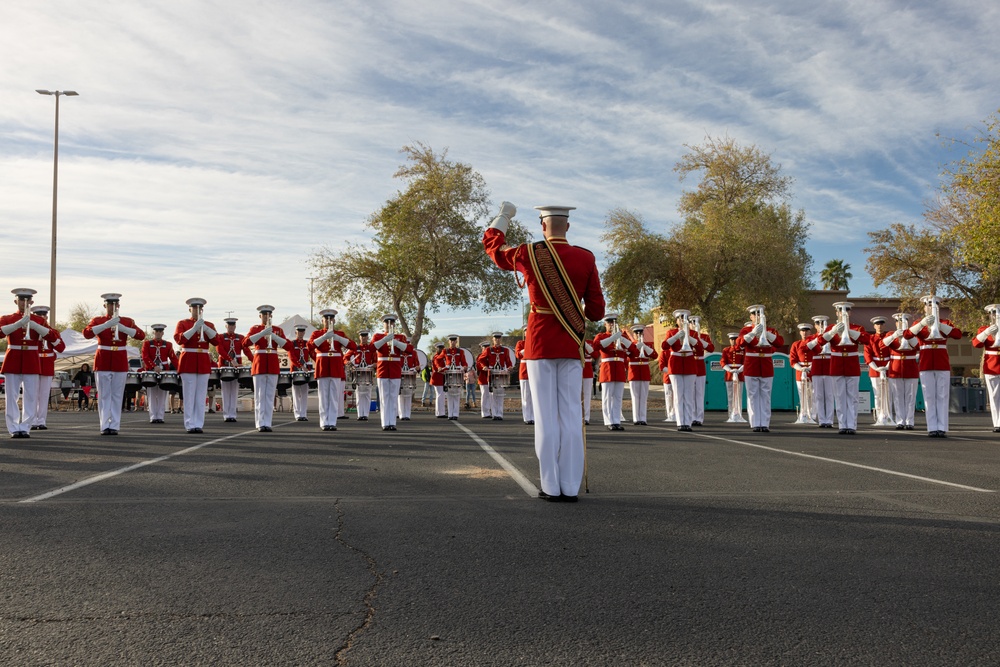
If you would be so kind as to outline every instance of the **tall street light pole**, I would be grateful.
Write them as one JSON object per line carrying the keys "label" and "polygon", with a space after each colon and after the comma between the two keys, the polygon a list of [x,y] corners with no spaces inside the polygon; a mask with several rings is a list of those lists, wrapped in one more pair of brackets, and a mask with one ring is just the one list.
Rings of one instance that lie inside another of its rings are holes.
{"label": "tall street light pole", "polygon": [[57,209],[58,175],[59,115],[59,96],[78,96],[77,91],[52,91],[39,89],[35,92],[44,95],[55,96],[54,164],[53,175],[52,218],[50,273],[50,300],[49,304],[50,312],[49,320],[54,326],[56,322],[56,264],[57,242]]}

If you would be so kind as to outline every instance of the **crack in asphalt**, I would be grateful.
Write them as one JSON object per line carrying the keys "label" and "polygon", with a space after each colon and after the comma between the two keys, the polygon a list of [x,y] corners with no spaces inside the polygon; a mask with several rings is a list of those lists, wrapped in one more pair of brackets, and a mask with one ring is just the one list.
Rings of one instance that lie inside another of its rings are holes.
{"label": "crack in asphalt", "polygon": [[337,530],[334,536],[335,540],[348,549],[358,554],[364,559],[373,578],[372,584],[363,597],[366,609],[364,618],[361,623],[349,632],[343,643],[334,654],[336,665],[343,666],[348,664],[346,655],[353,645],[358,636],[368,629],[373,622],[376,609],[374,605],[378,590],[384,576],[378,569],[376,560],[368,553],[350,544],[344,540],[342,534],[345,527],[344,512],[341,506],[341,499],[337,498],[334,505],[337,513]]}

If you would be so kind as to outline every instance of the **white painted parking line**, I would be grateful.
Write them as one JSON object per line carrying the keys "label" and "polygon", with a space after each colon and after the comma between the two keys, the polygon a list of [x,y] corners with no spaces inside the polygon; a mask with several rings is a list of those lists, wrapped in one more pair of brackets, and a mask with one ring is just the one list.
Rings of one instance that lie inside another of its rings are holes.
{"label": "white painted parking line", "polygon": [[997,490],[980,488],[906,473],[892,470],[809,454],[781,449],[753,443],[700,433],[693,432],[692,435],[770,451],[783,454],[805,458],[872,471],[895,476],[982,493],[995,493]]}
{"label": "white painted parking line", "polygon": [[179,456],[193,452],[205,447],[252,433],[257,433],[256,429],[254,429],[212,440],[169,454],[137,463],[87,478],[66,486],[35,496],[17,502],[22,503],[33,503],[49,499],[92,484],[103,481],[140,468],[151,465]]}
{"label": "white painted parking line", "polygon": [[455,425],[467,434],[471,438],[504,469],[521,488],[532,498],[537,497],[539,489],[532,484],[516,467],[472,431],[456,421]]}

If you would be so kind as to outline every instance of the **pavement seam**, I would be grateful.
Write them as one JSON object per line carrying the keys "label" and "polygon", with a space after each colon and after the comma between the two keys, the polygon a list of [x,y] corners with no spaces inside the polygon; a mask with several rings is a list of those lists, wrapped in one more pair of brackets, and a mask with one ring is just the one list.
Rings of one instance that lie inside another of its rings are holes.
{"label": "pavement seam", "polygon": [[367,567],[373,578],[372,584],[366,592],[363,599],[366,607],[365,616],[361,623],[350,631],[342,644],[333,655],[337,665],[348,665],[346,654],[352,647],[357,637],[368,629],[373,622],[376,609],[374,604],[379,588],[384,576],[379,570],[375,558],[368,553],[344,540],[342,534],[345,528],[344,513],[339,497],[334,504],[337,514],[337,528],[334,539],[349,550],[358,554],[365,560]]}

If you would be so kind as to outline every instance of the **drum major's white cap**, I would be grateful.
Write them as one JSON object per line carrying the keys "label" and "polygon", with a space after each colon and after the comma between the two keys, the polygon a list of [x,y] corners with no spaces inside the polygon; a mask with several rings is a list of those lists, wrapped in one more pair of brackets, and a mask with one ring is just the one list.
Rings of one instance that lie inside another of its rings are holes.
{"label": "drum major's white cap", "polygon": [[324,309],[319,311],[319,315],[324,318],[331,318],[335,317],[339,312],[335,309]]}
{"label": "drum major's white cap", "polygon": [[16,288],[10,291],[18,298],[22,298],[29,299],[38,292],[34,289],[28,288]]}
{"label": "drum major's white cap", "polygon": [[202,306],[206,305],[207,301],[203,298],[191,298],[186,301],[186,305],[191,306]]}
{"label": "drum major's white cap", "polygon": [[257,311],[260,313],[272,313],[276,309],[271,305],[265,304],[257,307]]}
{"label": "drum major's white cap", "polygon": [[765,309],[765,306],[760,304],[755,304],[746,308],[750,314],[759,314],[759,312]]}
{"label": "drum major's white cap", "polygon": [[150,328],[155,331],[162,331],[166,329],[166,324],[161,323],[158,323],[150,325]]}
{"label": "drum major's white cap", "polygon": [[577,209],[574,207],[570,206],[548,205],[542,206],[535,206],[534,209],[539,211],[541,219],[554,216],[565,217],[569,218],[569,211]]}
{"label": "drum major's white cap", "polygon": [[119,293],[106,293],[101,295],[101,298],[106,302],[115,302],[119,301],[122,295]]}
{"label": "drum major's white cap", "polygon": [[835,302],[833,305],[837,311],[850,310],[852,309],[854,304],[848,301],[844,301],[840,302]]}

